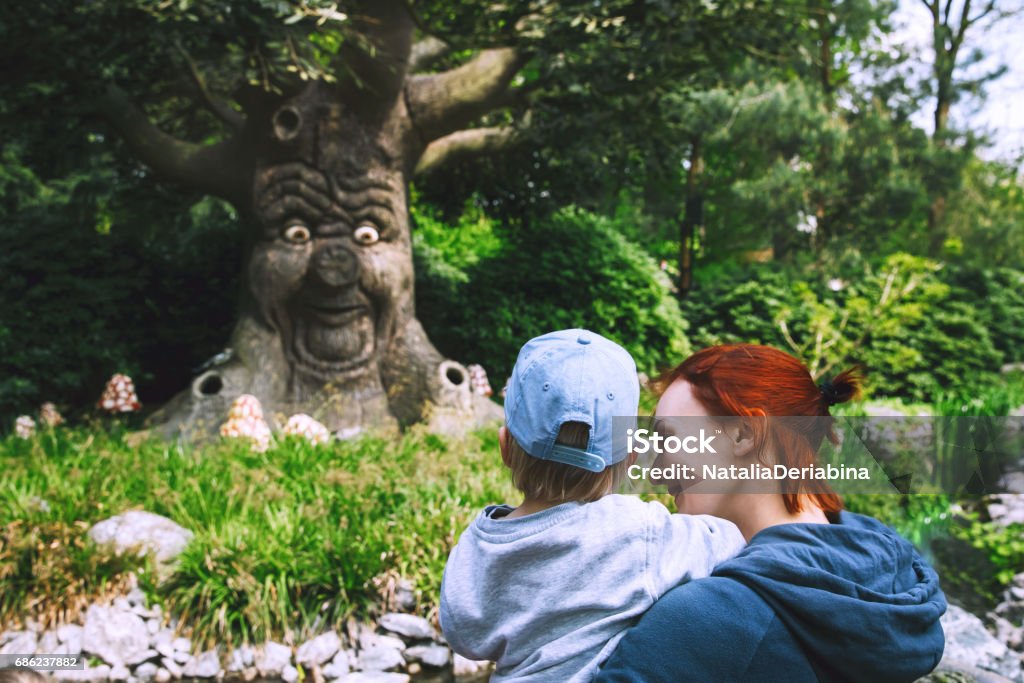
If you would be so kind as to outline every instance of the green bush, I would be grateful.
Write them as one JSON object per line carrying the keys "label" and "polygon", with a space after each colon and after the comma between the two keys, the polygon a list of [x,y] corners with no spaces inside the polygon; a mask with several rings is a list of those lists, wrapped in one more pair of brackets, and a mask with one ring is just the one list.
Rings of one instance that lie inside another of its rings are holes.
{"label": "green bush", "polygon": [[[698,286],[685,303],[682,311],[691,323],[691,337],[698,346],[739,341],[774,345],[803,359],[815,377],[825,377],[853,364],[865,369],[870,390],[876,394],[929,402],[949,393],[953,388],[965,395],[992,383],[1004,357],[1005,340],[997,348],[994,335],[1014,340],[1024,327],[1024,307],[1018,307],[1018,290],[1002,291],[1000,284],[1011,285],[1013,271],[987,276],[992,300],[979,306],[976,293],[944,281],[945,269],[939,263],[897,252],[875,264],[863,263],[839,276],[772,264],[757,264],[703,272]],[[1004,336],[1003,328],[1014,328]]]}
{"label": "green bush", "polygon": [[193,368],[225,345],[229,336],[237,297],[241,246],[233,213],[224,203],[208,199],[182,199],[120,186],[109,172],[91,171],[43,182],[19,162],[14,150],[5,147],[0,178],[0,199],[5,215],[0,228],[0,302],[0,429],[7,430],[16,414],[34,412],[42,401],[55,401],[62,410],[73,413],[94,403],[113,372],[127,372],[134,378],[144,404],[162,401],[184,386]]}
{"label": "green bush", "polygon": [[498,386],[509,373],[522,343],[536,335],[559,328],[584,327],[616,340],[632,354],[640,370],[649,372],[682,359],[689,351],[685,323],[666,277],[642,248],[624,238],[614,221],[576,208],[567,208],[542,221],[498,226],[470,206],[455,226],[443,226],[428,213],[417,211],[414,237],[418,315],[430,336],[444,354],[463,361],[482,363]]}

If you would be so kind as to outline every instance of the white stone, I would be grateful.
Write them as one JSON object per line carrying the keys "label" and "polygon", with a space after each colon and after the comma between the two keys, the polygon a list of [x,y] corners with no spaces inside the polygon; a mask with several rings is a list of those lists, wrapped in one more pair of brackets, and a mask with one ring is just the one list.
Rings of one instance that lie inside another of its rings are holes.
{"label": "white stone", "polygon": [[227,671],[233,673],[237,673],[242,671],[253,664],[255,654],[253,648],[247,646],[243,646],[232,650]]}
{"label": "white stone", "polygon": [[416,615],[392,612],[383,615],[379,622],[381,627],[388,631],[413,639],[426,639],[433,638],[435,634],[434,629],[426,619]]}
{"label": "white stone", "polygon": [[409,683],[411,679],[409,675],[401,673],[392,673],[380,671],[362,671],[349,674],[344,678],[343,683]]}
{"label": "white stone", "polygon": [[58,639],[63,643],[68,644],[69,648],[69,652],[81,652],[81,644],[84,631],[82,626],[75,624],[69,624],[58,627],[57,631]]}
{"label": "white stone", "polygon": [[404,641],[394,636],[378,634],[368,629],[364,629],[359,636],[359,645],[360,649],[369,649],[375,647],[386,647],[403,651],[407,647]]}
{"label": "white stone", "polygon": [[145,662],[137,667],[134,672],[135,676],[142,680],[147,680],[152,679],[156,676],[159,669],[155,663],[151,662]]}
{"label": "white stone", "polygon": [[55,653],[59,643],[59,639],[56,631],[45,631],[39,641],[37,647],[37,651],[41,654]]}
{"label": "white stone", "polygon": [[284,668],[291,663],[291,650],[285,645],[268,640],[257,654],[255,664],[257,668],[264,677],[276,677],[280,675]]}
{"label": "white stone", "polygon": [[374,646],[360,652],[358,661],[360,669],[366,671],[385,671],[403,666],[405,664],[405,660],[400,650],[391,647],[383,646]]}
{"label": "white stone", "polygon": [[161,625],[159,619],[151,618],[146,621],[146,625],[147,631],[151,636],[155,636],[159,631]]}
{"label": "white stone", "polygon": [[965,664],[998,674],[1012,680],[1021,681],[1022,671],[1021,657],[1012,651],[989,633],[979,618],[954,605],[950,605],[941,620],[946,642],[941,664]]}
{"label": "white stone", "polygon": [[143,661],[138,657],[149,649],[149,637],[142,619],[133,614],[98,605],[92,605],[87,610],[82,640],[83,652],[94,654],[112,665]]}
{"label": "white stone", "polygon": [[136,665],[151,659],[155,658],[160,655],[155,649],[147,649],[146,650],[133,653],[125,657],[124,662],[127,665],[131,666]]}
{"label": "white stone", "polygon": [[38,637],[36,633],[32,631],[27,630],[16,632],[6,632],[7,642],[0,649],[0,654],[35,654],[37,650]]}
{"label": "white stone", "polygon": [[174,639],[172,645],[175,651],[186,652],[191,652],[191,641],[187,638],[183,637],[179,637]]}
{"label": "white stone", "polygon": [[418,661],[428,666],[436,668],[441,668],[447,666],[450,660],[450,653],[448,648],[440,645],[420,645],[408,648],[404,654],[406,658],[414,661]]}
{"label": "white stone", "polygon": [[160,667],[162,668],[158,668],[154,676],[154,681],[157,683],[168,683],[172,678],[171,673],[167,669]]}
{"label": "white stone", "polygon": [[99,665],[99,666],[77,670],[72,670],[54,671],[54,677],[60,681],[105,681],[110,679],[111,671],[111,667],[107,665]]}
{"label": "white stone", "polygon": [[282,670],[281,674],[281,678],[287,683],[295,683],[298,679],[298,671],[294,666],[290,665],[286,665]]}
{"label": "white stone", "polygon": [[155,634],[152,639],[152,644],[159,654],[169,658],[173,657],[174,651],[173,643],[174,639],[173,632],[169,629],[163,629]]}
{"label": "white stone", "polygon": [[328,631],[302,644],[297,650],[295,656],[295,662],[307,668],[321,664],[329,660],[338,652],[342,645],[341,639],[335,631]]}
{"label": "white stone", "polygon": [[118,664],[111,667],[109,674],[109,679],[113,681],[127,681],[131,674],[128,668],[122,664]]}
{"label": "white stone", "polygon": [[182,674],[181,666],[170,657],[164,657],[161,661],[162,666],[170,673],[173,678],[180,678]]}
{"label": "white stone", "polygon": [[153,554],[159,563],[171,563],[184,549],[193,536],[192,532],[183,528],[165,517],[144,511],[129,511],[97,523],[89,530],[88,535],[98,545],[110,547],[116,554],[135,553],[139,555]]}
{"label": "white stone", "polygon": [[350,670],[350,661],[348,653],[344,650],[339,650],[328,665],[324,666],[321,673],[327,679],[334,679],[341,678],[348,674]]}
{"label": "white stone", "polygon": [[474,676],[482,671],[488,666],[489,662],[468,659],[457,653],[453,655],[453,672],[454,676],[459,677]]}
{"label": "white stone", "polygon": [[190,659],[183,668],[183,676],[197,678],[211,678],[217,676],[221,671],[218,653],[216,649],[212,649],[204,652]]}

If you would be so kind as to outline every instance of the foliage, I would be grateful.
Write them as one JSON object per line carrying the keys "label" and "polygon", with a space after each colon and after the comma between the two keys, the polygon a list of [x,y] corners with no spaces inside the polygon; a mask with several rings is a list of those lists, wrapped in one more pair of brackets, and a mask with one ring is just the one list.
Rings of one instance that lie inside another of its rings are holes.
{"label": "foliage", "polygon": [[675,362],[688,353],[684,322],[665,275],[640,247],[624,239],[614,221],[571,207],[542,220],[511,225],[497,225],[472,208],[458,221],[474,238],[470,241],[455,239],[426,211],[417,212],[417,224],[424,228],[415,234],[418,314],[430,336],[445,355],[483,364],[493,379],[499,382],[509,374],[522,343],[533,336],[560,328],[583,327],[616,340],[632,354],[640,370],[650,372],[664,364]]}
{"label": "foliage", "polygon": [[326,624],[340,626],[348,614],[364,612],[379,600],[372,579],[391,570],[416,581],[425,614],[434,606],[445,560],[458,535],[483,505],[512,499],[512,489],[498,458],[496,436],[489,432],[452,442],[414,429],[401,438],[376,436],[318,447],[290,438],[259,455],[240,444],[223,442],[190,451],[155,440],[130,445],[121,431],[94,429],[44,431],[29,442],[10,437],[0,443],[0,464],[5,474],[0,486],[0,624],[31,615],[54,620],[64,608],[80,609],[138,563],[118,562],[98,555],[81,539],[90,525],[125,510],[140,508],[170,517],[196,534],[167,583],[147,586],[152,598],[193,627],[196,641],[225,643],[242,640],[250,642]]}
{"label": "foliage", "polygon": [[701,275],[701,284],[682,309],[692,326],[694,342],[703,345],[734,342],[766,343],[786,349],[806,362],[815,376],[824,376],[850,365],[859,365],[866,371],[871,389],[879,394],[917,400],[931,400],[956,387],[964,394],[977,386],[991,382],[1004,357],[992,341],[998,325],[1008,324],[996,311],[1017,315],[1015,292],[993,297],[991,313],[976,304],[974,292],[947,284],[941,264],[898,252],[874,264],[859,258],[832,268],[801,272],[775,264],[709,269]]}
{"label": "foliage", "polygon": [[[115,184],[110,171],[94,167],[45,182],[23,164],[16,146],[4,146],[0,174],[0,198],[8,217],[0,226],[0,299],[5,302],[0,315],[0,416],[6,424],[16,413],[30,411],[46,400],[77,410],[96,402],[107,378],[116,371],[128,372],[136,381],[144,402],[163,400],[182,387],[189,370],[222,348],[228,337],[238,285],[233,264],[241,260],[233,213],[224,205],[209,199],[189,199],[152,193],[145,183]],[[197,283],[202,283],[203,297],[195,297]]]}

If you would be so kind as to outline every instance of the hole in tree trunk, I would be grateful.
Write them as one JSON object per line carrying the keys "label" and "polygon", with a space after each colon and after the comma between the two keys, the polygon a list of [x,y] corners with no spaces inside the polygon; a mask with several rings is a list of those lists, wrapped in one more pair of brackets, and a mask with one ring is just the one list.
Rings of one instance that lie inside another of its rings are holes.
{"label": "hole in tree trunk", "polygon": [[218,395],[222,390],[224,385],[221,376],[216,373],[212,372],[204,375],[197,379],[195,385],[198,393],[205,396]]}
{"label": "hole in tree trunk", "polygon": [[273,124],[275,136],[281,141],[286,141],[296,137],[302,125],[302,116],[296,108],[286,105],[277,110],[273,116]]}
{"label": "hole in tree trunk", "polygon": [[453,366],[446,369],[445,375],[449,382],[456,386],[462,385],[466,378],[461,368]]}

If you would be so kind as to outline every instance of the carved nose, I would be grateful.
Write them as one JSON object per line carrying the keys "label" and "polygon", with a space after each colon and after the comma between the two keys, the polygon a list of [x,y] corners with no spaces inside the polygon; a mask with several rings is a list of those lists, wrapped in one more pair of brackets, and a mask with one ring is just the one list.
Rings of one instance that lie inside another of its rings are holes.
{"label": "carved nose", "polygon": [[321,246],[314,254],[311,265],[311,271],[320,281],[329,286],[336,287],[351,284],[357,280],[359,273],[359,266],[358,259],[352,251],[340,244]]}

